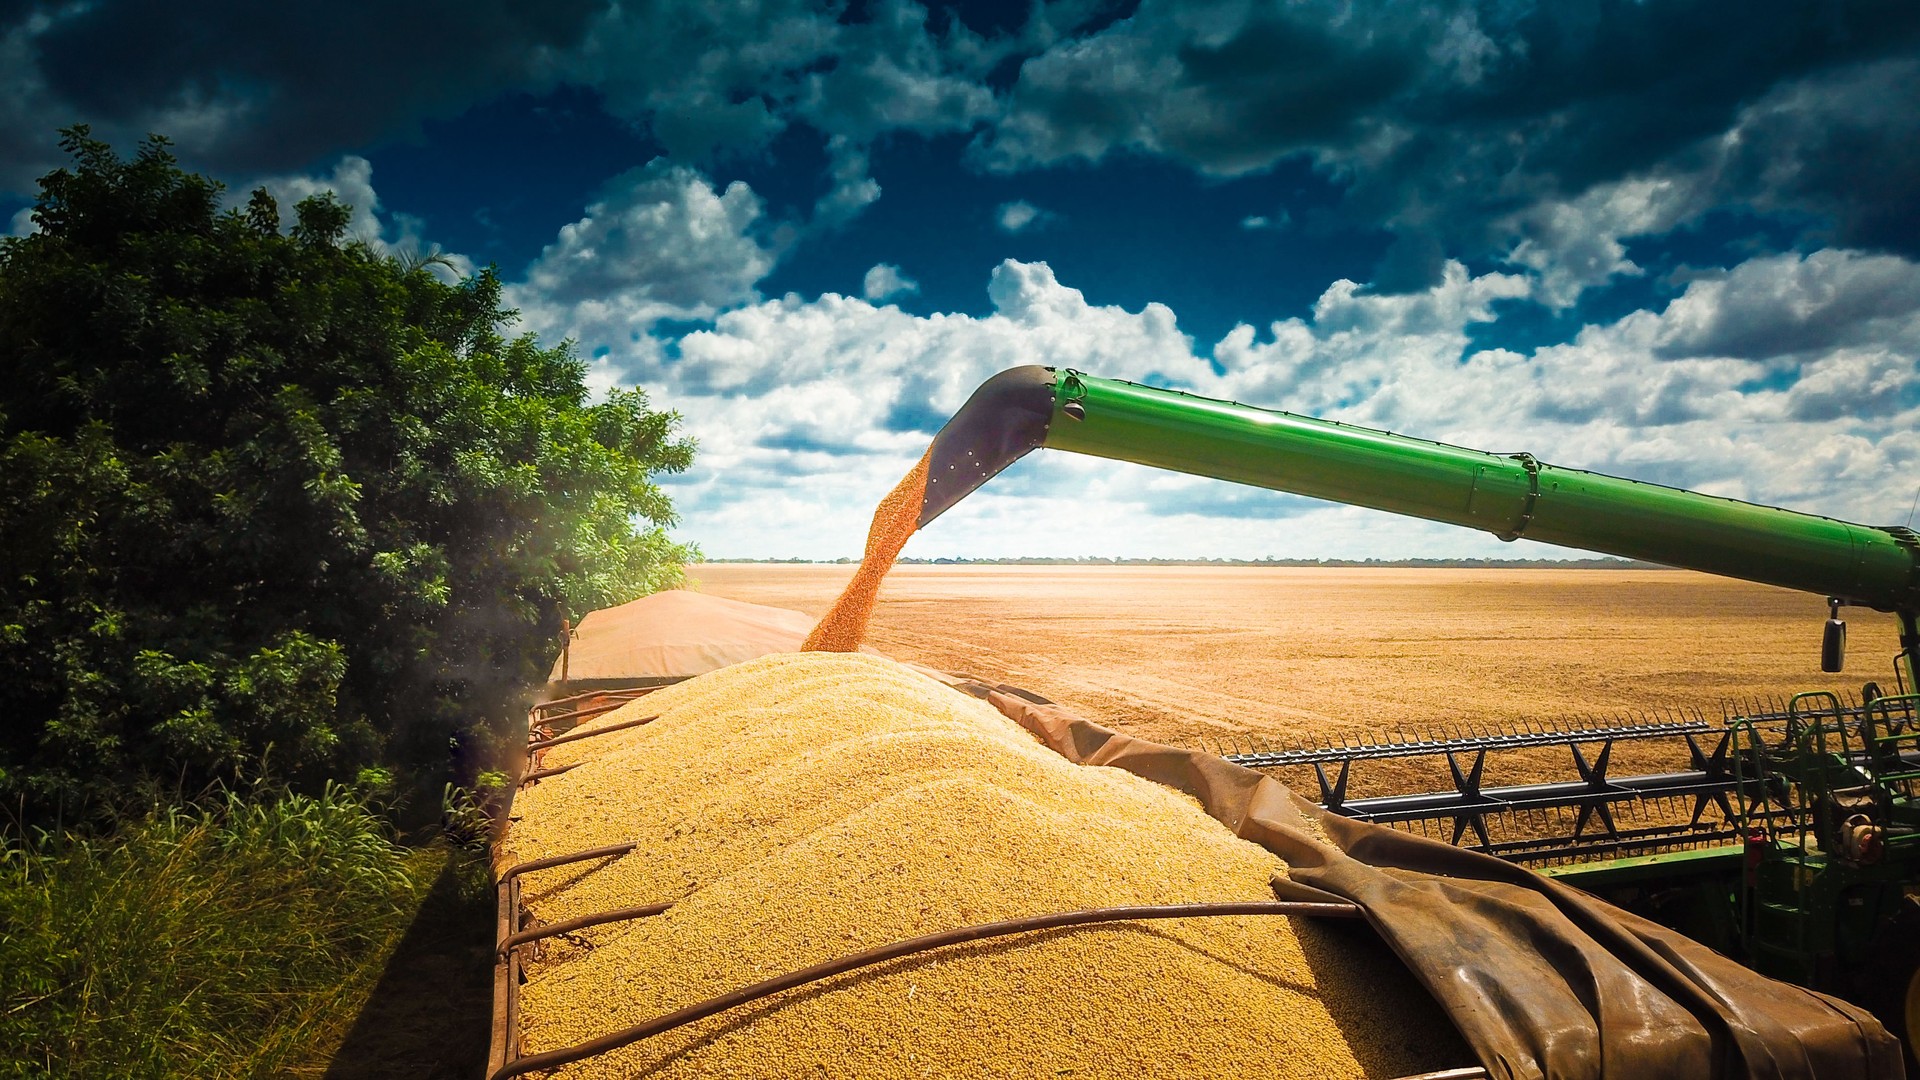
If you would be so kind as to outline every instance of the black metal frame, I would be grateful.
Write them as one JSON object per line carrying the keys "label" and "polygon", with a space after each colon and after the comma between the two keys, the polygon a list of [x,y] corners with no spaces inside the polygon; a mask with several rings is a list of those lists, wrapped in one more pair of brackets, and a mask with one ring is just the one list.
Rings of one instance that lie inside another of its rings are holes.
{"label": "black metal frame", "polygon": [[[1377,742],[1351,741],[1296,748],[1276,748],[1253,736],[1242,736],[1244,748],[1216,749],[1225,759],[1254,768],[1312,767],[1319,787],[1319,803],[1329,811],[1360,820],[1416,831],[1460,846],[1471,832],[1475,849],[1522,864],[1653,853],[1742,840],[1734,804],[1738,786],[1728,725],[1735,720],[1777,733],[1782,746],[1791,743],[1797,727],[1821,719],[1862,726],[1886,707],[1835,698],[1832,708],[1794,710],[1790,703],[1769,699],[1713,725],[1701,714],[1558,727],[1534,722],[1518,730],[1499,731],[1462,727],[1427,736],[1392,736]],[[1354,761],[1444,757],[1452,790],[1366,798],[1347,797]],[[1482,785],[1488,754],[1563,745],[1570,750],[1578,780],[1494,787]],[[1690,757],[1687,770],[1612,778],[1608,773],[1615,743],[1650,739],[1683,739]],[[1621,817],[1640,817],[1646,825],[1622,827]],[[1508,826],[1497,839],[1488,828],[1490,820]],[[1749,802],[1745,819],[1767,815]],[[1702,735],[1715,735],[1711,750],[1703,749]],[[1656,805],[1675,809],[1664,816],[1651,813]],[[1706,815],[1709,807],[1719,809],[1717,822]],[[1573,816],[1570,832],[1561,814]],[[1583,747],[1597,747],[1591,758]]]}

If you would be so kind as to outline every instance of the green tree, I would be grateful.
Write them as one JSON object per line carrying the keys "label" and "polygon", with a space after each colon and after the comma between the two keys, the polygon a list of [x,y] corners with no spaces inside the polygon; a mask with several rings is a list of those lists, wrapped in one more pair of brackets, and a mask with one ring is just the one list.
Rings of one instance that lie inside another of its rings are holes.
{"label": "green tree", "polygon": [[688,467],[693,447],[639,389],[592,401],[572,347],[503,335],[512,318],[491,268],[454,286],[434,278],[426,260],[397,261],[344,238],[350,210],[329,195],[302,200],[284,233],[279,208],[263,189],[241,209],[221,212],[219,184],[180,169],[158,136],[125,161],[79,126],[63,133],[74,164],[44,177],[32,235],[0,242],[0,790],[42,809],[63,805],[98,812],[228,778],[269,776],[311,786],[378,760],[401,764],[426,782],[439,778],[452,745],[472,749],[505,727],[555,651],[560,619],[674,584],[691,553],[666,536],[675,514],[653,477]]}

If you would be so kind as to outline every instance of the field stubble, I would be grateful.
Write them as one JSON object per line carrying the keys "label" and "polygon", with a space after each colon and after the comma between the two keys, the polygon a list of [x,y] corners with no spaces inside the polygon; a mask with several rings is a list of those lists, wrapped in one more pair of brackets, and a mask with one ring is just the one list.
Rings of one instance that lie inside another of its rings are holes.
{"label": "field stubble", "polygon": [[[1823,675],[1818,667],[1823,601],[1809,594],[1682,571],[1632,570],[899,565],[886,577],[867,642],[897,659],[1030,689],[1118,731],[1187,746],[1256,735],[1284,745],[1432,732],[1455,727],[1496,728],[1698,710],[1717,723],[1723,706],[1810,689],[1851,689],[1870,678],[1891,687],[1895,623],[1885,614],[1849,608],[1849,664],[1844,675]],[[822,614],[846,585],[853,567],[828,565],[704,564],[688,568],[697,588],[721,596]],[[1496,756],[1488,763],[1488,784],[1573,778],[1571,757],[1561,749]],[[1444,786],[1442,765],[1357,765],[1353,796]],[[1650,741],[1616,748],[1613,775],[1686,767],[1685,746]],[[1310,773],[1282,777],[1310,792]]]}

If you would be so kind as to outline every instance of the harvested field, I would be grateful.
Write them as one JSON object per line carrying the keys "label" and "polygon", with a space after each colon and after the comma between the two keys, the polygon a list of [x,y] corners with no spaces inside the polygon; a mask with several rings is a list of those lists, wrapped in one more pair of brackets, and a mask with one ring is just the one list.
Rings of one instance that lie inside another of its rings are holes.
{"label": "harvested field", "polygon": [[[1722,703],[1820,688],[1856,690],[1868,678],[1890,686],[1896,627],[1888,615],[1849,608],[1849,671],[1834,677],[1817,670],[1824,602],[1808,594],[1682,571],[1618,570],[900,565],[887,577],[867,641],[891,657],[1031,688],[1105,725],[1143,737],[1192,745],[1223,736],[1258,734],[1292,742],[1536,721],[1567,721],[1667,709],[1700,709],[1717,722]],[[852,575],[852,566],[706,564],[688,568],[699,589],[722,596],[822,614]],[[1565,752],[1492,765],[1488,783],[1572,777]],[[1614,773],[1679,768],[1685,747],[1640,744],[1616,750]],[[1356,795],[1432,785],[1384,765],[1356,773]]]}
{"label": "harvested field", "polygon": [[[657,711],[655,722],[549,750],[546,766],[581,765],[521,792],[502,858],[510,863],[632,839],[642,843],[630,856],[529,874],[523,897],[541,922],[653,901],[677,901],[663,916],[584,930],[549,943],[520,998],[529,1053],[572,1044],[785,971],[926,932],[1027,915],[1102,906],[1273,899],[1268,880],[1286,866],[1265,850],[1234,837],[1185,796],[1118,770],[1070,765],[990,707],[879,657],[811,652],[764,657],[666,688],[589,724],[590,728]],[[1470,1060],[1434,1005],[1364,928],[1268,916],[1127,923],[1023,935],[895,961],[747,1007],[560,1071],[563,1076],[810,1076],[1391,1077]]]}

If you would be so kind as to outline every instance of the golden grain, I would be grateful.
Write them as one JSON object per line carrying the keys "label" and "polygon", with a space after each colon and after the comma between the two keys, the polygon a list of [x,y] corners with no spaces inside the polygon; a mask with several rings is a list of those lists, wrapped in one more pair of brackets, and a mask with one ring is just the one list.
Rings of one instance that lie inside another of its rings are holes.
{"label": "golden grain", "polygon": [[[1285,867],[1266,850],[1235,838],[1188,797],[1114,769],[1072,766],[988,706],[885,659],[860,654],[814,653],[769,656],[666,688],[594,724],[657,711],[653,724],[553,749],[546,764],[584,764],[521,793],[503,857],[514,862],[631,839],[642,846],[620,859],[529,875],[528,907],[542,921],[661,899],[680,900],[665,916],[587,931],[533,963],[521,1010],[529,1052],[572,1044],[782,972],[922,933],[1032,914],[1126,904],[1271,899],[1268,878]],[[1451,1028],[1396,963],[1347,947],[1349,932],[1298,920],[1240,917],[1077,928],[941,950],[782,995],[560,1071],[563,1076],[757,1077],[830,1076],[1330,1077],[1395,1075],[1465,1061]]]}
{"label": "golden grain", "polygon": [[925,495],[932,447],[881,501],[873,517],[862,561],[843,592],[803,644],[803,651],[854,652],[864,640],[881,583],[916,527]]}

